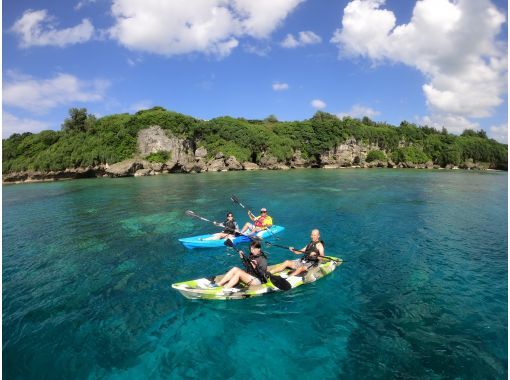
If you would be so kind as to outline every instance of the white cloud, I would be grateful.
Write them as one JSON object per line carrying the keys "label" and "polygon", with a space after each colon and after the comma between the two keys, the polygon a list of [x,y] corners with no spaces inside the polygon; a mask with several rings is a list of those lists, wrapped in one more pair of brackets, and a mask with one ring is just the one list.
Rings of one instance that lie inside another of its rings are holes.
{"label": "white cloud", "polygon": [[352,106],[351,110],[346,112],[337,113],[336,116],[341,119],[344,117],[349,116],[353,118],[361,118],[365,116],[372,118],[380,114],[380,112],[372,109],[372,108],[357,104]]}
{"label": "white cloud", "polygon": [[353,0],[345,7],[342,22],[342,29],[337,29],[331,40],[340,48],[340,56],[365,56],[378,63],[385,61],[400,62],[418,69],[428,80],[422,87],[428,104],[433,114],[443,113],[446,118],[488,117],[498,105],[502,104],[504,95],[507,90],[507,60],[506,45],[496,39],[505,21],[505,16],[488,0],[460,0],[453,2],[446,0],[421,0],[416,3],[411,20],[408,24],[397,25],[394,13],[382,8],[385,0]]}
{"label": "white cloud", "polygon": [[508,124],[501,124],[497,126],[491,126],[488,135],[501,143],[508,144]]}
{"label": "white cloud", "polygon": [[292,34],[287,34],[286,38],[281,42],[281,46],[287,48],[291,48],[300,47],[311,44],[317,44],[322,41],[321,37],[311,31],[300,31],[296,39]]}
{"label": "white cloud", "polygon": [[287,34],[286,38],[282,41],[281,46],[288,48],[294,48],[298,46],[299,46],[299,41],[295,39],[295,37],[291,34]]}
{"label": "white cloud", "polygon": [[92,38],[94,31],[94,27],[88,19],[83,19],[80,24],[71,28],[56,30],[56,22],[54,17],[48,15],[46,10],[27,10],[20,19],[15,22],[11,29],[16,34],[21,38],[20,47],[27,48],[33,46],[57,46],[62,47],[69,45],[86,42]]}
{"label": "white cloud", "polygon": [[201,0],[146,2],[141,2],[137,0],[114,0],[111,9],[116,24],[110,29],[110,36],[129,49],[138,50],[169,56],[197,52],[214,55],[220,58],[229,55],[234,48],[238,46],[240,38],[246,36],[258,39],[267,38],[282,22],[303,0]]}
{"label": "white cloud", "polygon": [[44,130],[53,128],[49,123],[37,120],[25,118],[20,118],[10,113],[4,111],[2,114],[2,138],[6,138],[10,137],[13,133],[20,133],[28,132],[37,133]]}
{"label": "white cloud", "polygon": [[314,108],[318,109],[322,109],[326,108],[327,104],[323,101],[319,99],[315,99],[311,101],[311,106]]}
{"label": "white cloud", "polygon": [[127,62],[129,66],[133,67],[143,62],[143,59],[140,57],[136,57],[138,58],[127,58]]}
{"label": "white cloud", "polygon": [[68,104],[73,104],[77,102],[94,102],[102,100],[105,92],[109,85],[109,82],[104,80],[83,81],[72,75],[61,73],[50,79],[35,79],[31,77],[15,75],[11,78],[4,79],[3,92],[3,104],[31,111],[31,112],[40,114],[44,113],[53,108]]}
{"label": "white cloud", "polygon": [[286,83],[285,83],[276,82],[272,84],[272,87],[274,91],[283,91],[288,89],[289,87],[290,86]]}
{"label": "white cloud", "polygon": [[268,55],[271,51],[271,47],[269,46],[257,46],[249,44],[244,44],[243,47],[244,51],[248,53],[253,54],[264,57]]}
{"label": "white cloud", "polygon": [[92,4],[96,2],[96,0],[81,0],[83,1],[79,1],[74,7],[74,10],[79,10],[84,7],[90,4]]}
{"label": "white cloud", "polygon": [[480,129],[479,124],[471,121],[465,117],[453,114],[434,114],[432,115],[418,118],[418,124],[436,128],[436,129],[440,130],[444,127],[451,133],[459,135],[466,129],[471,129],[475,130]]}

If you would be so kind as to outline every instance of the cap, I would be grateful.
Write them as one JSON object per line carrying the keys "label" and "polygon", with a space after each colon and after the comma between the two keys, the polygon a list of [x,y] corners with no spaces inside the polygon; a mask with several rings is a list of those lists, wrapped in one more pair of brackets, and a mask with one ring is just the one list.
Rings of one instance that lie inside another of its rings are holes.
{"label": "cap", "polygon": [[263,212],[267,212],[267,209],[265,208],[261,208],[261,210],[259,211]]}

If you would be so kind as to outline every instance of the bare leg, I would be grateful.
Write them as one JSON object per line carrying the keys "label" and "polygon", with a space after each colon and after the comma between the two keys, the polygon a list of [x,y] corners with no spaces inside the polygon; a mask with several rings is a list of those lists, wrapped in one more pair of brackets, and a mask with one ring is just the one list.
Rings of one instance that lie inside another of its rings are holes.
{"label": "bare leg", "polygon": [[231,279],[234,274],[240,268],[234,267],[233,268],[229,270],[219,282],[217,282],[218,287],[219,286],[222,286]]}
{"label": "bare leg", "polygon": [[238,268],[236,268],[236,270],[233,274],[229,282],[227,283],[225,287],[227,288],[231,288],[238,284],[240,280],[246,283],[250,282],[253,278],[253,277],[243,270]]}
{"label": "bare leg", "polygon": [[303,272],[307,271],[306,267],[302,266],[298,268],[297,268],[294,272],[289,275],[291,276],[295,276]]}
{"label": "bare leg", "polygon": [[251,223],[247,222],[243,227],[241,231],[241,233],[243,233],[247,230],[252,228],[252,227]]}
{"label": "bare leg", "polygon": [[250,283],[251,286],[251,282],[254,278],[253,276],[242,270],[240,270],[239,273],[240,280],[244,282],[246,284]]}
{"label": "bare leg", "polygon": [[239,273],[237,272],[235,272],[232,276],[229,281],[226,285],[225,288],[231,288],[235,286],[239,281]]}
{"label": "bare leg", "polygon": [[277,273],[287,268],[294,269],[295,269],[294,262],[289,260],[286,260],[286,261],[282,263],[277,265],[269,271],[273,274],[276,273]]}

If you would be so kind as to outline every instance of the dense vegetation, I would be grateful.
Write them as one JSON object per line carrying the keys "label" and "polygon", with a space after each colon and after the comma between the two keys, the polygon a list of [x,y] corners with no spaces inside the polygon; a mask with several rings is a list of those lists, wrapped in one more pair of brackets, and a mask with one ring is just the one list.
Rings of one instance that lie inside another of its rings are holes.
{"label": "dense vegetation", "polygon": [[[297,150],[301,151],[301,157],[317,163],[321,154],[351,138],[378,146],[384,153],[374,150],[368,154],[370,160],[383,160],[392,159],[395,163],[404,162],[422,163],[430,161],[441,166],[449,164],[457,165],[467,160],[489,163],[492,167],[507,168],[507,146],[487,137],[484,131],[467,130],[460,136],[449,135],[445,128],[441,131],[425,126],[420,127],[404,121],[398,127],[375,122],[366,117],[362,119],[346,118],[340,120],[336,116],[323,112],[317,112],[311,119],[291,122],[280,122],[273,115],[263,120],[247,120],[242,118],[220,117],[207,121],[201,120],[158,107],[133,114],[116,114],[97,119],[84,109],[71,108],[69,118],[65,120],[60,131],[43,131],[37,134],[28,133],[14,134],[3,142],[3,173],[28,170],[47,171],[115,163],[134,156],[136,152],[137,135],[140,130],[153,125],[158,125],[173,135],[189,140],[193,149],[202,146],[206,148],[210,157],[221,151],[227,156],[233,155],[241,162],[245,161],[258,162],[263,152],[273,155],[280,161],[288,162]],[[164,152],[158,152],[149,157],[151,161],[162,161],[171,157]]]}

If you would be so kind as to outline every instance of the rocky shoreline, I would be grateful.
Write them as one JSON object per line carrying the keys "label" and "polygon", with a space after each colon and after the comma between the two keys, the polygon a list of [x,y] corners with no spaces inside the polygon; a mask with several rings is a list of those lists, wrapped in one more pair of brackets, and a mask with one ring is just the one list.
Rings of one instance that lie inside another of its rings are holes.
{"label": "rocky shoreline", "polygon": [[152,163],[143,159],[132,159],[111,165],[106,164],[93,167],[77,168],[72,168],[61,171],[38,172],[33,171],[10,173],[3,175],[3,184],[11,184],[41,182],[87,178],[118,177],[137,177],[176,173],[187,173],[220,172],[245,170],[249,171],[256,170],[287,170],[299,168],[316,168],[331,169],[354,168],[403,168],[426,169],[447,169],[454,170],[458,169],[475,170],[494,170],[483,164],[468,162],[458,166],[449,165],[444,168],[431,163],[422,164],[404,163],[396,164],[390,161],[386,162],[379,161],[363,162],[357,165],[343,166],[332,164],[327,164],[319,166],[304,165],[298,166],[290,166],[280,163],[263,166],[249,162],[240,163],[232,156],[226,158],[219,153],[211,162],[198,162],[194,164],[182,165],[178,163]]}
{"label": "rocky shoreline", "polygon": [[[300,151],[296,151],[289,162],[281,162],[275,157],[263,152],[257,162],[239,162],[235,156],[226,156],[221,152],[211,157],[203,146],[194,149],[192,142],[174,136],[170,136],[157,125],[140,131],[137,142],[138,152],[137,157],[112,164],[74,168],[69,168],[59,171],[30,171],[6,173],[2,178],[4,184],[13,183],[24,183],[63,180],[70,179],[111,177],[148,176],[172,173],[188,173],[219,172],[245,170],[286,170],[300,168],[322,168],[327,169],[350,168],[403,168],[426,169],[453,169],[486,170],[493,169],[486,163],[478,163],[470,160],[458,166],[448,165],[444,168],[430,162],[419,164],[408,162],[395,164],[392,160],[384,161],[375,160],[367,163],[366,159],[369,151],[380,149],[375,145],[367,145],[352,138],[317,157],[310,159],[303,158]],[[171,158],[165,162],[152,162],[146,159],[153,153],[167,152]]]}

